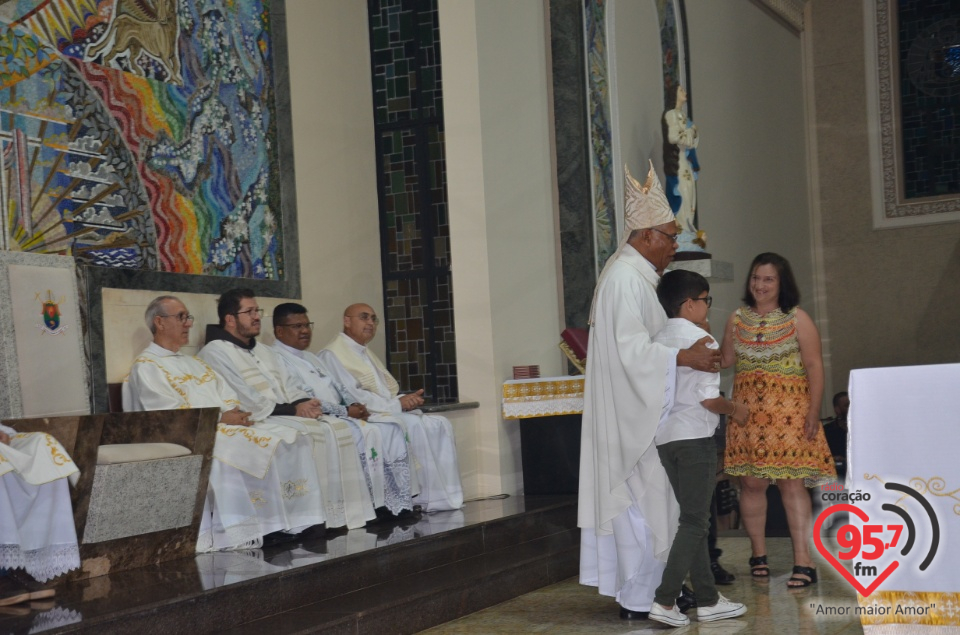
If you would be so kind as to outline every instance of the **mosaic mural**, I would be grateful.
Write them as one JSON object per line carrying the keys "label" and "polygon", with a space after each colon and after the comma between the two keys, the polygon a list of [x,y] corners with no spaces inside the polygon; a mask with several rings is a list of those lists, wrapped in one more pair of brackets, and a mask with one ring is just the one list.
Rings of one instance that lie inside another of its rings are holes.
{"label": "mosaic mural", "polygon": [[458,400],[450,254],[450,239],[447,204],[439,25],[436,0],[370,0],[369,16],[380,208],[387,364],[404,389],[424,389],[427,399],[440,403]]}
{"label": "mosaic mural", "polygon": [[0,178],[0,247],[10,250],[70,255],[82,262],[107,267],[277,280],[284,278],[279,193],[269,0],[10,0],[0,5],[0,148],[4,157]]}
{"label": "mosaic mural", "polygon": [[587,56],[589,123],[591,159],[591,178],[593,190],[596,262],[598,273],[617,248],[616,217],[618,206],[614,200],[612,153],[612,136],[610,122],[610,101],[608,77],[606,33],[606,0],[586,0],[584,15]]}

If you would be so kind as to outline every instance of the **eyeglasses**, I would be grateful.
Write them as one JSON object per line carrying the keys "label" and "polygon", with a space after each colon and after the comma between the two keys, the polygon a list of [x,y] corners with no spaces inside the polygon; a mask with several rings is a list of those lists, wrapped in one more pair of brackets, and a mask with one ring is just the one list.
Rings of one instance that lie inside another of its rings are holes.
{"label": "eyeglasses", "polygon": [[315,322],[309,322],[305,323],[296,323],[279,325],[279,326],[289,328],[296,331],[308,330],[312,330],[314,326]]}
{"label": "eyeglasses", "polygon": [[191,322],[195,320],[195,318],[193,315],[186,313],[180,313],[176,314],[162,314],[158,317],[173,317],[177,319],[180,323]]}
{"label": "eyeglasses", "polygon": [[700,298],[701,297],[695,298],[689,298],[690,300],[695,301],[704,301],[709,309],[712,305],[712,296],[708,296]]}
{"label": "eyeglasses", "polygon": [[364,312],[360,314],[351,316],[345,316],[347,317],[360,319],[362,321],[367,322],[371,322],[377,326],[380,322],[380,321],[377,315]]}
{"label": "eyeglasses", "polygon": [[252,308],[247,310],[238,312],[233,315],[238,316],[244,314],[250,314],[251,316],[255,313],[262,318],[264,314],[265,310],[262,308]]}
{"label": "eyeglasses", "polygon": [[678,237],[681,232],[673,233],[675,234],[670,234],[655,228],[650,228],[651,230],[659,233],[665,236],[673,242],[678,242]]}

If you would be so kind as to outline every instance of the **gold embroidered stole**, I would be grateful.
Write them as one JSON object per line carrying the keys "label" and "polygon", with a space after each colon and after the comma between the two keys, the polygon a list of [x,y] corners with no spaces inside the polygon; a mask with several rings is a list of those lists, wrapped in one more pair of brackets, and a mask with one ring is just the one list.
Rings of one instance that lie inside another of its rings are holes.
{"label": "gold embroidered stole", "polygon": [[69,478],[74,484],[79,476],[79,470],[60,443],[52,436],[46,433],[13,433],[9,445],[0,444],[0,476],[13,471],[17,472],[24,481],[33,485],[40,485],[64,478]]}
{"label": "gold embroidered stole", "polygon": [[[230,425],[218,423],[213,455],[218,461],[261,479],[265,477],[273,459],[277,447],[281,441],[292,442],[296,437],[296,433],[286,432],[281,425],[282,435],[277,434],[276,427],[259,422],[251,426]],[[141,363],[154,363],[160,368],[170,386],[183,400],[179,408],[188,408],[218,406],[225,411],[241,405],[236,399],[223,399],[216,389],[217,375],[210,365],[199,357],[187,356],[156,357],[147,350],[136,361],[134,367]]]}
{"label": "gold embroidered stole", "polygon": [[[343,337],[338,336],[326,346],[326,350],[331,350],[348,372],[357,379],[361,387],[375,394],[379,394],[378,385],[374,371],[361,355],[357,353]],[[367,356],[381,373],[392,398],[399,394],[399,385],[377,357],[367,348]]]}

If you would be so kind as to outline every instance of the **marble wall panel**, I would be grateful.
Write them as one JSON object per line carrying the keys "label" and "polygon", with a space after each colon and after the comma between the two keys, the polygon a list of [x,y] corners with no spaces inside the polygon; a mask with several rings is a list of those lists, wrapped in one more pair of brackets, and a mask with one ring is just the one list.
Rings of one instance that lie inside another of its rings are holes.
{"label": "marble wall panel", "polygon": [[97,466],[91,496],[90,509],[82,539],[84,544],[101,542],[190,525],[193,519],[195,498],[203,460],[202,456],[192,455],[181,458]]}
{"label": "marble wall panel", "polygon": [[[87,402],[88,380],[82,332],[80,304],[73,258],[6,251],[0,251],[0,335],[4,344],[0,349],[0,366],[3,378],[0,382],[0,418],[9,418],[55,414],[82,414],[90,411]],[[57,306],[55,319],[48,323],[42,313],[48,290]]]}

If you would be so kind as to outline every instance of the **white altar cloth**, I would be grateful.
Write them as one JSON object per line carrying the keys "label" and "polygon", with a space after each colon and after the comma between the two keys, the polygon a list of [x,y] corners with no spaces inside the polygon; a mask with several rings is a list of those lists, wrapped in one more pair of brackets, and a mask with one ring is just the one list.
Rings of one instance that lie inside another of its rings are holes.
{"label": "white altar cloth", "polygon": [[[876,566],[879,576],[896,560],[897,566],[869,596],[858,595],[861,608],[873,607],[875,615],[860,615],[863,625],[898,624],[960,626],[960,482],[960,364],[853,370],[849,382],[850,399],[847,492],[870,493],[870,500],[850,503],[869,514],[869,520],[865,522],[851,515],[854,524],[863,532],[864,524],[882,524],[883,532],[875,534],[881,539],[882,556],[876,559],[864,558],[867,546],[849,563]],[[916,526],[915,541],[908,555],[901,554],[909,534],[904,520],[891,509],[883,510],[883,504],[893,505],[910,517]],[[939,526],[939,540],[934,539],[933,523],[918,496],[887,488],[890,483],[909,487],[927,500]],[[903,533],[896,546],[886,547],[894,537],[889,525],[903,525]],[[857,579],[866,589],[878,576],[858,575]],[[935,547],[936,551],[925,570],[920,569]]]}

